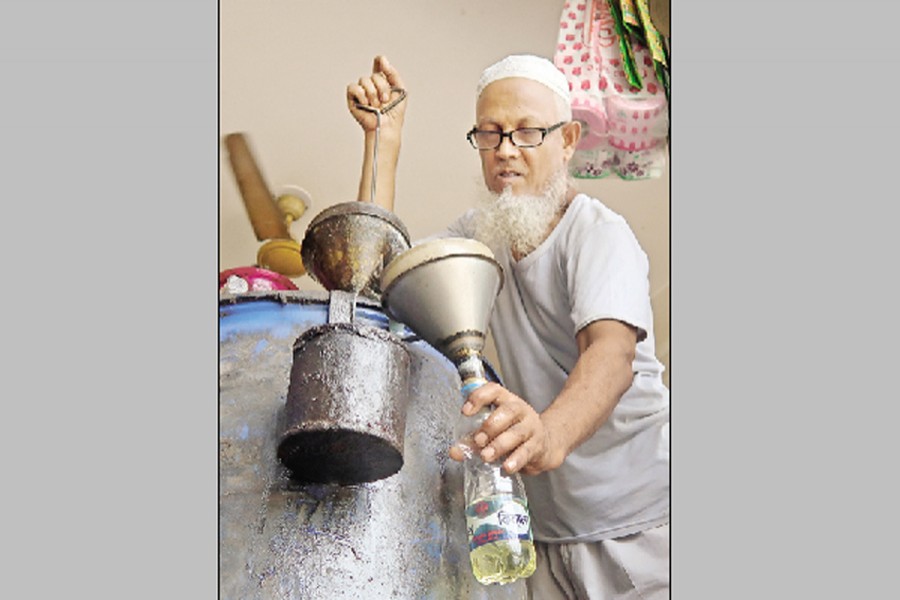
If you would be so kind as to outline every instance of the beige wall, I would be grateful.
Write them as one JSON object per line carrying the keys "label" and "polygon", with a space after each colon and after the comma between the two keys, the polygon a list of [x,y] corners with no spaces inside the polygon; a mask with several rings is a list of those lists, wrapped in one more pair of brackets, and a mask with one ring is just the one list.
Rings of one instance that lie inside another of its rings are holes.
{"label": "beige wall", "polygon": [[[552,57],[563,0],[459,0],[423,1],[405,0],[328,2],[307,0],[220,0],[220,134],[245,131],[273,193],[286,184],[304,187],[312,196],[312,209],[291,229],[295,238],[300,240],[311,217],[330,205],[356,199],[362,147],[362,133],[347,111],[344,98],[346,84],[369,72],[374,54],[384,53],[402,73],[410,96],[399,169],[395,210],[414,238],[425,236],[448,222],[474,203],[481,186],[478,156],[464,139],[474,120],[474,85],[482,68],[509,53],[526,52]],[[580,190],[598,197],[628,220],[652,262],[650,277],[659,357],[668,369],[669,325],[669,171],[660,179],[629,183],[615,178],[579,181]],[[223,148],[220,165],[220,265],[222,269],[253,264],[259,245],[248,222]],[[322,289],[306,276],[294,280],[301,289]]]}

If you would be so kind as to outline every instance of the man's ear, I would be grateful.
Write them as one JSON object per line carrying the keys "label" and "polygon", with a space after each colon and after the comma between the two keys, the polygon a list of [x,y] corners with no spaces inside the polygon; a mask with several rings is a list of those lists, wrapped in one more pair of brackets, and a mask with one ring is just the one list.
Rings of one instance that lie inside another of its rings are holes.
{"label": "man's ear", "polygon": [[574,120],[561,127],[564,144],[564,150],[565,158],[567,162],[571,159],[581,138],[582,127],[580,121]]}

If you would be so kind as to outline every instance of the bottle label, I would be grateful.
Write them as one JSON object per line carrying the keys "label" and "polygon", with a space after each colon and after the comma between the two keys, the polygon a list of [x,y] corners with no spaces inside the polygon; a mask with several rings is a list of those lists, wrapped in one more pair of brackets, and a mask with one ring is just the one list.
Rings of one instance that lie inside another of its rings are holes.
{"label": "bottle label", "polygon": [[468,505],[465,511],[466,517],[470,551],[475,549],[485,544],[505,540],[516,539],[522,541],[531,541],[532,537],[529,514],[525,503],[519,498],[509,495],[499,495],[477,500]]}

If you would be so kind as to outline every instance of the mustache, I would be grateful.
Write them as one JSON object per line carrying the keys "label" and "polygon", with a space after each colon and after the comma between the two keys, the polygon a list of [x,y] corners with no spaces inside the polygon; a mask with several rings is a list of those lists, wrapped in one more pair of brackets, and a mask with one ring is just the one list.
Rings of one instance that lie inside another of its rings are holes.
{"label": "mustache", "polygon": [[548,197],[563,201],[568,190],[576,187],[576,181],[566,168],[559,168],[548,180],[538,194],[514,194],[510,186],[505,187],[501,192],[495,192],[484,186],[482,198],[478,204],[479,206],[493,202],[503,198],[513,197],[526,198],[544,198]]}

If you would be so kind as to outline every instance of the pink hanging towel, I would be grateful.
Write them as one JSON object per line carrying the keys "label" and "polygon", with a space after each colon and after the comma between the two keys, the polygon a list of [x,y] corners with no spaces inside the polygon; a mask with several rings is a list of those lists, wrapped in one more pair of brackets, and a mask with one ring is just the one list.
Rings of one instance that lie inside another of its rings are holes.
{"label": "pink hanging towel", "polygon": [[572,0],[564,4],[560,22],[560,29],[553,63],[567,76],[572,97],[572,107],[573,119],[582,122],[582,136],[570,165],[571,175],[581,178],[602,178],[612,173],[608,160],[612,155],[608,142],[608,127],[603,95],[598,86],[601,72],[601,56],[594,50],[591,30],[592,0]]}
{"label": "pink hanging towel", "polygon": [[635,40],[631,40],[631,49],[642,88],[632,86],[625,72],[619,35],[609,3],[619,0],[570,0],[564,4],[554,62],[567,77],[572,93],[573,118],[580,120],[585,131],[570,164],[572,176],[579,178],[601,178],[613,173],[624,179],[633,180],[660,177],[666,158],[667,106],[664,90],[656,75],[652,56],[649,50]]}

